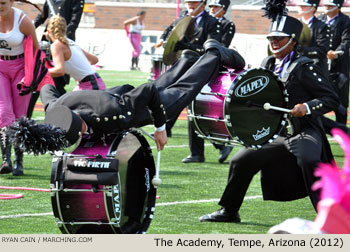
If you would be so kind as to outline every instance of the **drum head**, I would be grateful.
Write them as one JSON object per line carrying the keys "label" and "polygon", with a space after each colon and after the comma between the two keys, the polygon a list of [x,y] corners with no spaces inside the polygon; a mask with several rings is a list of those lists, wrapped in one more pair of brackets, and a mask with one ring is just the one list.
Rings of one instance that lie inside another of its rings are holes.
{"label": "drum head", "polygon": [[[58,226],[63,233],[81,234],[102,233],[122,233],[125,228],[132,220],[138,223],[135,233],[145,233],[147,230],[153,217],[156,194],[156,190],[151,183],[151,179],[155,174],[155,168],[154,161],[151,150],[147,141],[142,135],[136,132],[129,131],[116,135],[112,134],[102,139],[101,138],[83,139],[80,146],[73,152],[72,158],[80,158],[83,160],[87,157],[97,156],[108,159],[118,160],[118,182],[111,185],[95,185],[84,183],[67,183],[64,176],[64,163],[69,159],[59,158],[55,158],[52,165],[51,186],[54,189],[63,189],[53,194],[51,199],[53,210]],[[88,173],[89,176],[95,176],[99,177],[101,173]],[[86,174],[86,170],[82,173]]]}
{"label": "drum head", "polygon": [[234,80],[229,91],[231,97],[226,99],[225,104],[225,117],[231,122],[226,126],[231,135],[236,136],[241,143],[249,147],[258,148],[267,143],[273,141],[284,127],[287,115],[286,113],[263,109],[264,103],[269,103],[274,106],[282,107],[286,108],[287,104],[287,94],[281,81],[270,71],[263,69],[252,69],[244,72]]}

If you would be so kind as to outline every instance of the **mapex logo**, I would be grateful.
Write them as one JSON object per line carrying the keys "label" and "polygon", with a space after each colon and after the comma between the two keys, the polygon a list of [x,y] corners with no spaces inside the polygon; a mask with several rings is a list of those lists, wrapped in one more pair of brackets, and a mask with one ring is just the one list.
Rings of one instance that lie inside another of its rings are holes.
{"label": "mapex logo", "polygon": [[78,160],[74,161],[74,166],[76,167],[80,167],[97,168],[109,168],[111,163],[112,162],[105,162],[91,161],[87,161]]}
{"label": "mapex logo", "polygon": [[255,76],[245,81],[238,86],[235,91],[235,96],[238,97],[247,97],[258,93],[264,89],[268,84],[269,82],[269,78],[265,76]]}

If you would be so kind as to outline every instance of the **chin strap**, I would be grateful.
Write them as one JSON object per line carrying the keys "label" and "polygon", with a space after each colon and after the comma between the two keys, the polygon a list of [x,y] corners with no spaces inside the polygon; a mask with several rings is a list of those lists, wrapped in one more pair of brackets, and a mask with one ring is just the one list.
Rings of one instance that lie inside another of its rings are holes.
{"label": "chin strap", "polygon": [[215,17],[222,11],[223,11],[223,7],[222,7],[212,16]]}
{"label": "chin strap", "polygon": [[293,40],[293,38],[290,38],[288,42],[281,48],[277,50],[273,50],[271,46],[271,43],[269,43],[269,48],[271,52],[275,54],[276,53],[278,53],[282,51],[288,47],[291,43]]}
{"label": "chin strap", "polygon": [[[195,9],[194,9],[192,13],[196,13],[200,7],[204,4],[204,2],[200,2],[202,3]],[[196,16],[197,16],[197,15],[196,14]]]}
{"label": "chin strap", "polygon": [[337,6],[336,6],[333,8],[325,11],[325,14],[327,14],[337,9],[339,7]]}
{"label": "chin strap", "polygon": [[310,9],[306,11],[301,11],[300,9],[299,14],[307,14],[311,12],[316,8],[314,7],[310,8]]}

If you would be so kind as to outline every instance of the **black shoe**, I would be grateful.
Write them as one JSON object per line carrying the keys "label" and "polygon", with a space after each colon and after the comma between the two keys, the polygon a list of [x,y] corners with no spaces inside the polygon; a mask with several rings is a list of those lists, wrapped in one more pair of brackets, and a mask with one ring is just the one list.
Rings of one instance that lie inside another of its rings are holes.
{"label": "black shoe", "polygon": [[15,147],[15,159],[13,163],[13,173],[12,171],[13,176],[22,176],[24,175],[23,170],[23,153],[20,149]]}
{"label": "black shoe", "polygon": [[219,51],[221,60],[221,62],[224,66],[235,69],[243,69],[245,65],[245,62],[241,55],[237,52],[231,49],[226,48],[220,44],[221,43],[214,39],[208,39],[203,45],[206,53],[209,50],[215,49]]}
{"label": "black shoe", "polygon": [[182,162],[185,163],[189,163],[200,162],[200,163],[205,161],[205,160],[204,156],[193,156],[189,155],[189,156],[183,159]]}
{"label": "black shoe", "polygon": [[0,174],[6,174],[11,173],[13,169],[12,168],[12,164],[7,162],[8,161],[3,161],[3,162],[0,168]]}
{"label": "black shoe", "polygon": [[223,163],[227,158],[228,156],[231,152],[233,148],[233,146],[227,146],[223,147],[220,151],[220,153],[218,161],[219,163]]}
{"label": "black shoe", "polygon": [[200,217],[200,222],[233,222],[237,223],[241,222],[240,216],[238,211],[234,212],[235,211],[228,211],[224,208],[222,208],[213,213],[205,215]]}
{"label": "black shoe", "polygon": [[23,166],[22,169],[15,169],[17,168],[13,169],[12,173],[13,175],[14,176],[23,176],[24,175],[23,170]]}
{"label": "black shoe", "polygon": [[120,229],[123,234],[135,234],[139,232],[142,226],[140,223],[134,220],[131,219],[127,221]]}

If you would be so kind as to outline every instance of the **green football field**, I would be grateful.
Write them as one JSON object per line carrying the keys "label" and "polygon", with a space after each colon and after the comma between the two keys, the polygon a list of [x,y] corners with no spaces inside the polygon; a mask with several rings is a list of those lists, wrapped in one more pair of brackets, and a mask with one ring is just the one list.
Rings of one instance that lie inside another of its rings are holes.
{"label": "green football field", "polygon": [[[225,187],[229,166],[227,161],[223,164],[219,164],[217,160],[219,155],[218,151],[207,141],[205,151],[206,163],[183,164],[181,160],[189,154],[186,120],[178,120],[172,132],[172,137],[168,139],[168,144],[162,153],[160,175],[163,183],[157,190],[158,199],[157,199],[154,218],[147,233],[152,234],[225,234],[229,233],[250,234],[264,234],[273,226],[289,218],[298,217],[310,220],[314,219],[316,214],[308,198],[290,202],[281,202],[263,201],[260,185],[259,174],[255,176],[249,188],[244,202],[240,211],[242,222],[238,224],[230,223],[202,223],[198,220],[200,216],[214,211],[219,208],[217,203]],[[49,192],[32,191],[0,190],[0,194],[23,194],[23,198],[10,200],[0,200],[0,234],[57,234],[61,232],[55,224]],[[48,189],[50,184],[51,164],[52,156],[48,154],[39,156],[26,155],[24,159],[24,177],[15,177],[10,174],[0,175],[0,186],[27,187]],[[108,87],[128,83],[136,85],[146,82],[149,74],[141,72],[118,72],[101,70],[100,72]],[[337,144],[330,140],[334,155],[339,166],[342,166],[344,156],[342,150]],[[33,117],[39,121],[44,117],[43,112],[36,111]],[[228,160],[242,147],[235,146]],[[153,153],[156,158],[153,141],[146,137],[153,149]],[[147,126],[145,130],[152,133],[153,126]],[[66,89],[71,90],[74,86],[73,81]]]}

